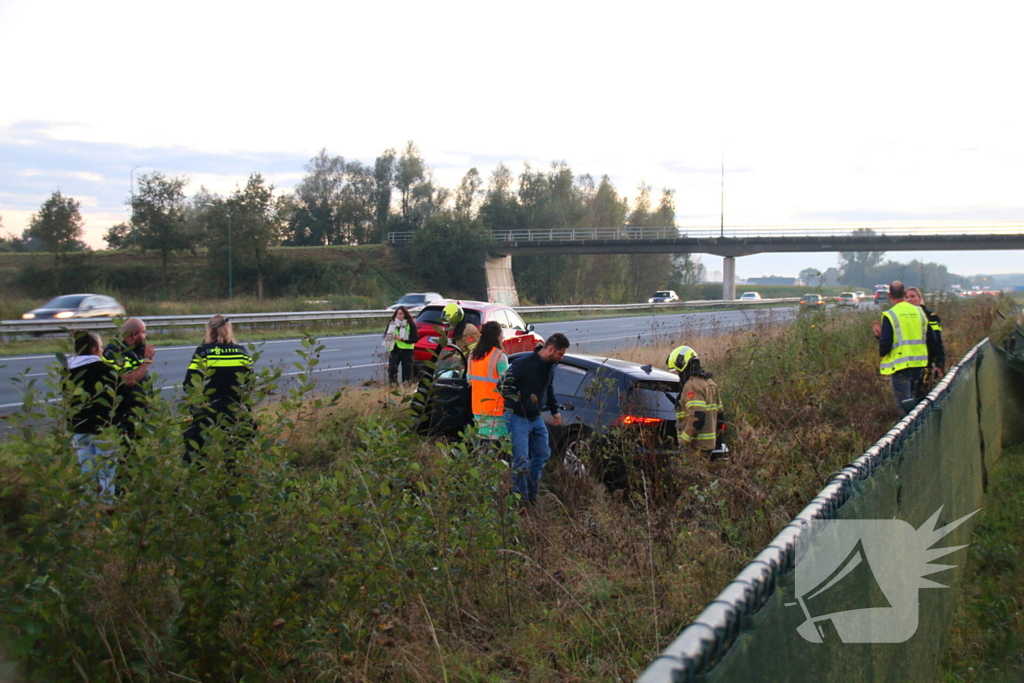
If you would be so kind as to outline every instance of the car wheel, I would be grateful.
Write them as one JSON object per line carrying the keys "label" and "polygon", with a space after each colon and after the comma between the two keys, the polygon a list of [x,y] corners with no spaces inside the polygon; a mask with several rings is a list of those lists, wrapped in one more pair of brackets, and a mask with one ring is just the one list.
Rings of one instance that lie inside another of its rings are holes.
{"label": "car wheel", "polygon": [[582,478],[587,475],[587,462],[590,452],[590,445],[580,432],[576,432],[569,436],[563,448],[563,465],[566,471],[574,476]]}

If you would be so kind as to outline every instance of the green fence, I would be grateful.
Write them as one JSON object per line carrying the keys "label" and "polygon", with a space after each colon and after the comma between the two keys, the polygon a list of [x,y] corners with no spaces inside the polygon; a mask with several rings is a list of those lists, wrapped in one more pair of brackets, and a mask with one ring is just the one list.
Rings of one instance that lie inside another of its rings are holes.
{"label": "green fence", "polygon": [[[973,516],[943,535],[926,533],[965,517],[983,506],[988,469],[998,460],[1004,446],[1024,441],[1024,376],[1013,372],[986,340],[973,348],[922,403],[852,464],[842,470],[798,516],[765,548],[644,672],[638,683],[697,681],[935,681],[955,601],[959,567],[932,572],[920,559],[942,566],[963,564],[966,550],[935,559],[925,549],[969,544]],[[858,532],[863,536],[829,575],[822,548],[850,546]],[[919,587],[922,575],[938,584],[951,587]],[[809,591],[807,577],[825,577]],[[825,544],[845,534],[846,546]]]}

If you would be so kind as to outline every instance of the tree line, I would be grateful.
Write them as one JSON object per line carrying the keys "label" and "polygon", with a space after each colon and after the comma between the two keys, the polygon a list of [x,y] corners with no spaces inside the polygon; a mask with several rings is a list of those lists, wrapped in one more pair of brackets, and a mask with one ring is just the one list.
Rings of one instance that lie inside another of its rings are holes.
{"label": "tree line", "polygon": [[[140,176],[138,189],[124,201],[131,209],[131,221],[110,227],[104,237],[110,249],[151,251],[159,255],[165,286],[175,253],[205,249],[213,272],[226,272],[229,263],[239,271],[242,290],[263,298],[267,273],[276,266],[272,250],[276,246],[364,245],[387,242],[389,232],[412,232],[413,239],[400,247],[402,261],[432,289],[453,295],[484,296],[483,260],[493,245],[493,232],[529,228],[621,228],[625,237],[633,229],[645,227],[675,227],[675,193],[665,188],[655,197],[651,185],[641,184],[632,200],[622,195],[607,176],[577,175],[566,162],[556,162],[544,169],[525,164],[518,176],[503,162],[485,179],[475,167],[468,170],[452,190],[439,184],[414,142],[409,141],[400,153],[388,148],[370,164],[319,151],[304,167],[305,175],[291,192],[281,192],[255,171],[244,185],[225,197],[201,187],[189,198],[185,192],[190,180],[156,171]],[[655,290],[668,288],[682,290],[703,280],[706,268],[694,255],[610,255],[519,256],[513,259],[513,271],[521,297],[539,303],[627,302],[644,300]],[[0,250],[52,252],[55,284],[59,289],[60,271],[69,253],[88,249],[81,241],[83,222],[77,201],[57,191],[45,201],[21,237],[0,238]],[[883,252],[843,252],[837,268],[818,275],[818,283],[866,286],[891,279],[891,273],[934,289],[962,280],[938,264],[882,262]]]}
{"label": "tree line", "polygon": [[[475,167],[468,170],[453,190],[440,184],[412,140],[399,153],[389,148],[369,164],[320,151],[304,166],[305,176],[291,192],[281,192],[256,171],[244,185],[225,197],[201,187],[190,197],[185,194],[189,180],[155,171],[139,176],[138,188],[126,200],[132,218],[107,230],[104,237],[110,250],[143,250],[159,254],[165,284],[175,253],[205,249],[212,264],[232,265],[248,275],[242,286],[262,298],[266,274],[274,264],[271,248],[279,246],[361,245],[386,242],[389,232],[411,232],[415,237],[400,248],[402,261],[432,288],[458,295],[484,296],[483,261],[492,244],[492,231],[537,228],[675,226],[674,192],[666,188],[656,200],[649,185],[641,185],[633,202],[620,194],[607,176],[576,175],[564,161],[544,170],[525,165],[519,176],[502,163],[485,179]],[[703,264],[689,255],[602,255],[594,256],[517,257],[512,265],[522,297],[537,301],[631,301],[646,298],[654,290],[702,280]],[[21,238],[8,238],[0,247],[14,251],[44,250],[55,254],[54,269],[56,281],[66,253],[86,249],[81,240],[83,223],[77,201],[56,192],[45,203]]]}

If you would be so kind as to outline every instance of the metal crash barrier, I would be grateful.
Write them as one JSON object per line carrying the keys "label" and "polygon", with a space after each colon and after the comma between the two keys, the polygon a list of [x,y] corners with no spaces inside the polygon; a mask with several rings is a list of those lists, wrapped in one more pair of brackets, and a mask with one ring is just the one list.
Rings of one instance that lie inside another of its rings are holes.
{"label": "metal crash barrier", "polygon": [[[806,639],[808,622],[817,627],[802,600],[812,593],[798,593],[795,568],[819,530],[835,520],[904,520],[920,537],[922,529],[954,524],[983,506],[987,470],[997,461],[1004,445],[1024,440],[1021,416],[1024,409],[1024,378],[1012,372],[986,339],[973,348],[916,408],[855,461],[833,476],[832,480],[651,664],[638,683],[663,683],[735,681],[937,681],[948,626],[955,608],[956,585],[967,551],[961,551],[935,560],[936,564],[958,568],[942,570],[906,563],[896,568],[912,583],[924,576],[948,588],[915,587],[916,614],[891,612],[912,635],[899,642],[882,628],[863,630],[847,642],[822,628],[821,643]],[[843,585],[844,594],[867,599],[878,586],[867,566],[877,570],[884,562],[863,552],[841,572],[838,567],[819,594]],[[974,516],[937,541],[928,535],[929,547],[940,548],[969,544]],[[875,625],[891,613],[874,611]],[[817,620],[834,618],[839,612],[835,608]],[[865,567],[853,570],[866,557]]]}

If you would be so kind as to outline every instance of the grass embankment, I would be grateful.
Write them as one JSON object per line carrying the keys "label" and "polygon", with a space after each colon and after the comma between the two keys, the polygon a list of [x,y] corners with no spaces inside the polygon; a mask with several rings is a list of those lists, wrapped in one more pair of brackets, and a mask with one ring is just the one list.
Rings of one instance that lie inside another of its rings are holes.
{"label": "grass embankment", "polygon": [[[764,327],[738,335],[661,340],[656,347],[633,345],[614,355],[660,365],[673,344],[691,343],[720,383],[732,427],[732,460],[714,465],[688,455],[652,468],[637,464],[629,495],[608,493],[596,480],[574,478],[552,462],[538,507],[520,515],[509,495],[508,471],[497,459],[466,447],[429,443],[411,433],[405,399],[379,389],[351,390],[337,406],[314,409],[303,386],[261,417],[260,437],[237,453],[234,474],[227,473],[221,460],[230,435],[214,438],[205,475],[180,464],[180,409],[158,401],[132,456],[132,480],[111,516],[78,504],[80,479],[64,435],[26,428],[2,445],[4,533],[0,540],[0,632],[7,631],[8,656],[28,661],[37,679],[84,678],[174,680],[494,681],[578,681],[632,679],[818,491],[832,473],[855,458],[892,424],[896,416],[890,388],[877,374],[877,356],[869,325],[876,311],[844,315],[809,313],[788,327]],[[988,332],[995,314],[992,304],[953,302],[943,309],[949,358],[956,359]]]}
{"label": "grass embankment", "polygon": [[1024,547],[1024,530],[1020,523],[1024,508],[1024,448],[1019,447],[1006,453],[988,474],[989,486],[984,507],[972,535],[965,569],[959,588],[961,592],[944,655],[944,682],[1008,683],[1021,681],[1024,674]]}

